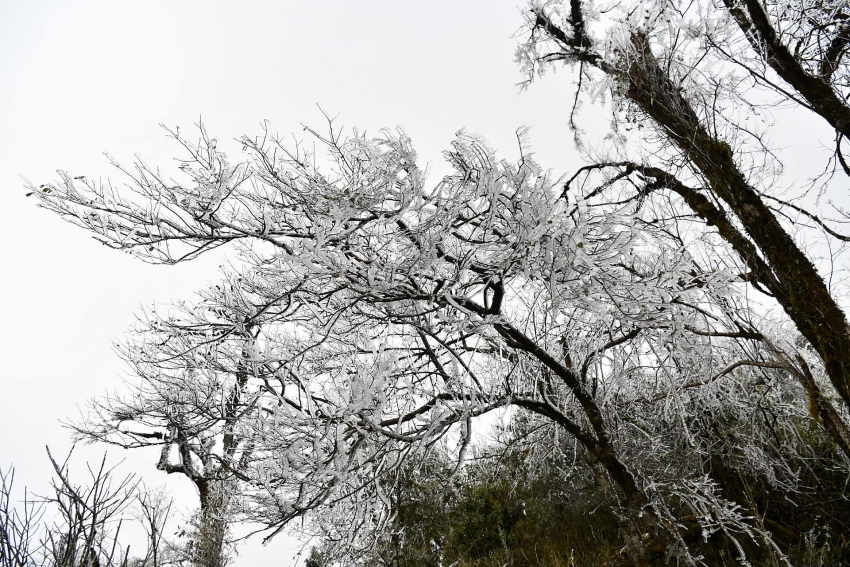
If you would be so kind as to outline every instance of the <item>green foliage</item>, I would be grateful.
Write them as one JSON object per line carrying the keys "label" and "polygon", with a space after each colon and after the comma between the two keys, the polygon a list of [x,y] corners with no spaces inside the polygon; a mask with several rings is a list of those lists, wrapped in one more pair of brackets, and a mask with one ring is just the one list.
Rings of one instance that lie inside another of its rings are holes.
{"label": "green foliage", "polygon": [[[428,567],[441,564],[462,567],[528,566],[533,567],[615,567],[630,564],[623,552],[625,546],[615,512],[571,439],[557,439],[552,428],[537,428],[520,414],[495,446],[479,453],[452,477],[449,459],[436,454],[419,469],[405,471],[394,488],[395,522],[393,529],[379,540],[370,556],[333,562],[325,547],[314,549],[308,567],[360,564],[393,567]],[[705,413],[701,418],[709,426],[693,428],[702,459],[691,460],[694,447],[678,447],[683,466],[703,466],[692,473],[709,475],[724,497],[741,505],[752,519],[752,525],[769,532],[778,549],[771,550],[754,528],[753,536],[721,530],[706,531],[687,504],[671,498],[680,536],[704,565],[731,567],[740,565],[741,548],[752,565],[818,567],[850,564],[850,512],[846,467],[838,466],[842,457],[825,431],[809,418],[788,419],[783,428],[766,411],[743,425],[727,415]],[[796,478],[793,490],[779,486],[769,470],[750,467],[737,439],[742,427],[773,428],[763,449],[772,459],[783,462]]]}
{"label": "green foliage", "polygon": [[[432,567],[436,565],[453,565],[457,567],[550,566],[615,566],[623,545],[618,532],[617,522],[601,491],[594,483],[588,469],[579,462],[564,463],[565,456],[557,450],[546,463],[530,463],[528,449],[521,445],[496,447],[492,451],[480,454],[452,477],[451,460],[434,454],[422,468],[407,470],[396,486],[394,501],[396,508],[395,529],[378,540],[372,556],[356,560],[347,557],[335,564],[328,544],[314,549],[306,564],[312,567],[358,564],[400,567]],[[570,474],[564,474],[565,464],[571,468]]]}

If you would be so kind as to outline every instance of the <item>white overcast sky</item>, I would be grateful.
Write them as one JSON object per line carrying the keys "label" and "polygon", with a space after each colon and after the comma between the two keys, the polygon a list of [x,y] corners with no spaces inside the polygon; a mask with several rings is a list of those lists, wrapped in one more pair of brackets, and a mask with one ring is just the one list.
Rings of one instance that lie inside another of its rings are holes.
{"label": "white overcast sky", "polygon": [[[558,73],[521,94],[515,84],[522,79],[513,61],[514,33],[522,22],[516,1],[361,0],[283,1],[94,1],[0,0],[0,301],[0,467],[17,466],[18,481],[43,492],[49,477],[44,445],[63,455],[71,444],[59,420],[76,417],[79,405],[109,389],[120,388],[124,366],[111,350],[142,306],[188,296],[216,278],[220,259],[212,257],[177,267],[149,266],[99,244],[87,234],[44,211],[25,198],[24,177],[37,184],[55,180],[57,168],[78,176],[120,178],[103,157],[103,151],[128,164],[136,153],[150,164],[169,164],[176,151],[157,124],[190,128],[201,116],[211,134],[223,140],[258,132],[264,119],[278,132],[301,131],[300,123],[324,126],[316,104],[339,116],[338,124],[371,130],[402,125],[413,140],[422,162],[438,163],[457,129],[466,128],[485,137],[506,157],[517,157],[515,129],[527,125],[541,164],[563,172],[576,162],[567,123],[569,73]],[[155,453],[134,457],[112,449],[111,459],[129,457],[123,470],[136,470],[152,485],[164,484],[177,493],[187,488],[179,480],[154,470]],[[272,556],[281,567],[296,564],[284,540],[275,540],[263,550],[255,543],[244,547],[237,565],[252,565]],[[79,456],[98,456],[103,448],[93,446]]]}
{"label": "white overcast sky", "polygon": [[[522,125],[530,127],[531,142],[540,164],[563,174],[578,163],[566,122],[573,94],[567,69],[520,92],[515,85],[522,79],[513,61],[514,33],[522,22],[516,0],[436,0],[168,1],[0,0],[0,314],[0,466],[17,465],[19,482],[44,491],[48,477],[44,445],[63,455],[71,444],[59,420],[76,417],[78,405],[108,389],[120,388],[124,366],[111,350],[142,306],[188,296],[216,278],[220,258],[211,257],[178,267],[149,266],[100,245],[86,233],[39,209],[25,197],[23,176],[37,184],[54,180],[58,168],[79,176],[120,178],[103,157],[103,151],[128,164],[136,153],[149,163],[168,165],[177,152],[158,126],[162,123],[188,130],[201,116],[211,134],[222,140],[259,132],[264,119],[278,132],[301,131],[300,124],[324,125],[316,104],[339,117],[337,124],[371,130],[402,125],[413,140],[422,163],[441,164],[441,153],[461,127],[484,136],[505,157],[517,157],[515,130]],[[257,564],[296,565],[285,540],[276,540],[263,549],[255,542],[244,547],[236,566]],[[154,469],[156,454],[129,457],[123,470],[137,470],[150,485],[165,484],[178,493],[187,486]],[[800,137],[810,129],[805,119],[789,135]],[[584,114],[585,129],[608,129]],[[788,160],[805,161],[809,153],[796,152]],[[103,449],[94,446],[81,456],[97,456]],[[128,455],[111,451],[113,460]]]}

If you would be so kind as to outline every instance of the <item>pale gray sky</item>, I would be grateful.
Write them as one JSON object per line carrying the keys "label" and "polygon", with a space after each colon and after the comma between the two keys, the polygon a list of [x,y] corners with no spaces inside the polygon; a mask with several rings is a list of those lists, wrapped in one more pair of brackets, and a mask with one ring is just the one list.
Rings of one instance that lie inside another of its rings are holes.
{"label": "pale gray sky", "polygon": [[[44,444],[62,455],[71,444],[59,421],[77,415],[77,406],[108,389],[120,388],[123,366],[111,349],[114,340],[122,336],[141,306],[187,296],[217,277],[218,258],[211,257],[178,267],[149,266],[98,244],[87,234],[38,209],[25,196],[23,176],[38,184],[53,180],[57,168],[79,176],[120,178],[101,153],[106,151],[126,164],[138,153],[147,163],[168,165],[177,152],[157,124],[189,128],[202,116],[211,134],[223,140],[260,132],[259,123],[268,118],[277,132],[300,131],[300,122],[323,126],[317,103],[331,114],[341,113],[337,123],[369,130],[402,125],[415,142],[421,161],[439,163],[455,132],[462,127],[484,136],[504,157],[516,157],[515,129],[526,124],[541,165],[564,172],[577,162],[566,123],[571,100],[568,71],[549,77],[522,94],[515,85],[521,78],[513,62],[514,34],[521,21],[516,1],[471,0],[243,1],[136,1],[0,0],[0,249],[2,316],[0,327],[0,466],[17,465],[19,480],[38,490],[46,488],[48,473]],[[256,542],[244,547],[236,565],[296,564],[282,539],[261,550]],[[165,484],[176,492],[187,488],[154,468],[156,454],[130,457],[123,470],[138,470],[151,485]],[[94,446],[84,454],[98,456],[102,449]],[[112,458],[127,456],[113,449]]]}

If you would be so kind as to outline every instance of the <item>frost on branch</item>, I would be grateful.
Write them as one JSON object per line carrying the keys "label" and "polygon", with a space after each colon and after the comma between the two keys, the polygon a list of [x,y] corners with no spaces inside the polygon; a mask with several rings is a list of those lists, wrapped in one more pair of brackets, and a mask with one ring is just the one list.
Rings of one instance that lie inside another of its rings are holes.
{"label": "frost on branch", "polygon": [[[392,494],[404,475],[441,447],[453,456],[455,471],[469,452],[479,416],[513,407],[572,439],[612,500],[634,562],[644,564],[663,548],[692,563],[696,560],[675,527],[681,506],[693,511],[703,531],[773,543],[769,532],[723,492],[723,480],[699,472],[698,462],[681,459],[682,446],[712,446],[692,417],[728,414],[732,424],[753,407],[751,397],[739,391],[739,380],[768,380],[777,396],[800,388],[786,377],[801,372],[786,343],[765,331],[764,321],[746,308],[740,260],[714,255],[715,239],[709,234],[673,232],[662,220],[679,211],[654,191],[630,192],[636,183],[648,183],[651,170],[613,165],[588,169],[580,192],[575,179],[555,179],[526,153],[515,163],[500,159],[480,138],[461,132],[445,154],[454,171],[435,184],[427,184],[408,139],[401,131],[344,137],[332,129],[326,136],[310,131],[322,152],[312,154],[269,135],[241,140],[250,160],[232,167],[203,130],[199,146],[180,142],[188,153],[186,186],[162,180],[142,165],[132,179],[135,202],[104,186],[67,178],[39,196],[42,205],[91,230],[107,245],[133,251],[149,261],[176,263],[232,241],[241,262],[193,301],[146,313],[121,350],[134,372],[128,393],[93,402],[90,421],[78,426],[79,434],[129,447],[159,445],[161,470],[188,475],[205,500],[216,486],[233,486],[227,506],[244,519],[264,522],[272,535],[300,516],[305,530],[329,537],[339,553],[365,553],[397,524]],[[796,476],[780,455],[766,455],[761,437],[735,457],[779,487],[795,489]],[[797,406],[765,395],[785,424],[800,417]]]}
{"label": "frost on branch", "polygon": [[[404,535],[394,493],[439,450],[451,456],[447,469],[461,471],[482,415],[493,412],[528,420],[550,437],[566,438],[614,512],[630,562],[700,564],[717,538],[744,563],[754,557],[787,564],[794,531],[780,523],[777,500],[803,510],[814,488],[845,472],[850,445],[846,411],[850,402],[850,338],[837,269],[845,237],[806,189],[782,178],[782,165],[770,149],[771,105],[794,104],[824,121],[836,135],[834,160],[811,186],[827,192],[830,173],[847,168],[841,145],[850,124],[845,95],[847,29],[844,3],[733,2],[575,2],[531,2],[517,58],[528,81],[563,62],[577,69],[576,110],[582,100],[613,101],[609,144],[586,152],[589,164],[560,180],[536,164],[524,146],[517,162],[502,160],[480,139],[461,132],[445,154],[453,173],[428,184],[404,132],[310,134],[312,144],[287,144],[269,133],[240,140],[248,160],[233,166],[202,128],[197,144],[173,133],[186,152],[179,181],[141,164],[129,170],[128,189],[65,176],[56,184],[32,188],[42,205],[94,233],[102,242],[154,262],[175,263],[232,242],[239,262],[193,301],[146,314],[122,351],[136,374],[129,393],[97,402],[81,434],[128,446],[159,445],[161,469],[191,477],[204,500],[212,484],[233,486],[233,508],[275,531],[302,516],[305,529],[337,542],[332,552],[367,558],[387,534]],[[530,468],[541,451],[563,449],[542,442],[528,446]],[[811,251],[810,242],[830,244],[829,257]]]}

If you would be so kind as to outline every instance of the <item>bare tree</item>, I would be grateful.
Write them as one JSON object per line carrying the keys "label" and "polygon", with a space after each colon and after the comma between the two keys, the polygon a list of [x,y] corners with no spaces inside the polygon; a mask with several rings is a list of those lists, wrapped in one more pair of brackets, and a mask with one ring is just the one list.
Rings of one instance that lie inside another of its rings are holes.
{"label": "bare tree", "polygon": [[166,539],[166,524],[172,516],[173,501],[160,490],[141,490],[135,496],[136,519],[141,525],[146,535],[147,545],[145,556],[131,560],[131,566],[136,567],[153,567],[175,563],[175,556],[174,543]]}
{"label": "bare tree", "polygon": [[[173,550],[173,545],[165,539],[164,529],[171,516],[171,502],[162,493],[143,489],[133,474],[116,479],[113,468],[107,466],[105,455],[98,466],[86,466],[89,478],[82,485],[73,479],[70,470],[71,452],[63,462],[56,461],[48,449],[48,456],[53,468],[52,491],[44,496],[30,497],[27,492],[19,507],[12,502],[14,469],[0,474],[3,481],[0,499],[2,506],[2,565],[20,567],[40,566],[49,567],[156,567],[186,564]],[[122,527],[139,523],[147,535],[145,554],[140,557],[131,556],[128,538]]]}
{"label": "bare tree", "polygon": [[13,500],[14,496],[14,483],[15,471],[13,467],[6,471],[0,470],[0,566],[5,567],[26,567],[34,564],[36,529],[43,512],[43,506],[26,492],[20,507],[16,506]]}
{"label": "bare tree", "polygon": [[58,516],[46,529],[42,539],[43,563],[60,567],[127,566],[129,558],[129,546],[122,546],[120,540],[123,516],[133,501],[138,484],[132,475],[117,480],[113,486],[113,469],[107,468],[105,455],[99,466],[92,468],[88,465],[89,483],[82,485],[72,482],[69,470],[70,453],[62,464],[55,460],[48,450],[48,456],[55,472],[52,483],[53,493],[43,498],[44,503],[57,511]]}

